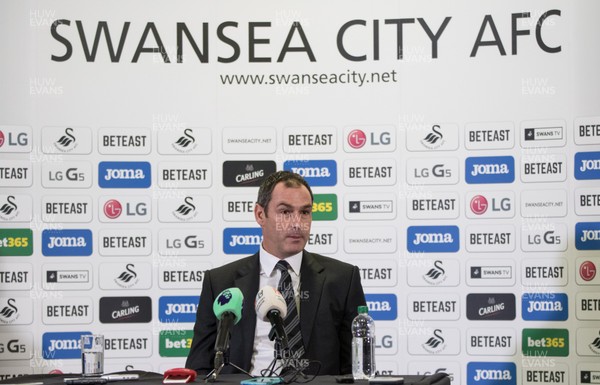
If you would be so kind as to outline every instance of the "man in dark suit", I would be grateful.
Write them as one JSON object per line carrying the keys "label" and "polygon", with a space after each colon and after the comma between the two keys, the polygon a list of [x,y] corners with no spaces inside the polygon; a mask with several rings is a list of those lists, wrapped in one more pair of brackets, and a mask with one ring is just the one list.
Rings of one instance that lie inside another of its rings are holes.
{"label": "man in dark suit", "polygon": [[[286,171],[279,171],[269,176],[260,187],[254,211],[256,221],[262,227],[263,237],[260,251],[253,255],[206,272],[204,277],[191,348],[185,366],[204,374],[213,369],[214,351],[218,322],[212,310],[213,303],[217,295],[226,288],[237,287],[244,293],[242,320],[232,328],[228,361],[254,374],[260,374],[260,370],[266,368],[273,357],[273,342],[268,339],[270,324],[257,319],[254,303],[256,295],[261,287],[268,285],[276,287],[283,273],[276,268],[277,261],[287,261],[298,312],[302,347],[301,358],[320,361],[321,365],[319,374],[337,375],[351,373],[351,323],[357,312],[357,307],[366,303],[357,267],[331,258],[308,252],[304,249],[309,237],[312,218],[313,195],[309,185],[300,175]],[[221,373],[234,373],[238,370],[233,366],[226,366]]]}

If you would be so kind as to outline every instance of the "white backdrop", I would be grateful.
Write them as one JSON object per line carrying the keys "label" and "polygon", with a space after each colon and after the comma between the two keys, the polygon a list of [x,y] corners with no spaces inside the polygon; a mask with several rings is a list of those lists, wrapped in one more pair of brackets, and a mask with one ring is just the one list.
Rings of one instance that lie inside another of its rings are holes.
{"label": "white backdrop", "polygon": [[52,370],[79,371],[77,348],[71,343],[83,332],[101,332],[107,337],[106,368],[110,371],[132,368],[159,371],[183,365],[204,270],[240,258],[255,249],[258,236],[251,212],[257,190],[252,179],[275,168],[293,168],[310,177],[317,199],[310,249],[359,265],[371,312],[377,320],[377,366],[384,373],[450,372],[456,384],[599,383],[600,315],[599,241],[600,83],[596,2],[410,2],[364,3],[351,1],[247,4],[243,2],[33,2],[5,1],[0,4],[2,66],[0,94],[0,372],[2,378]]}

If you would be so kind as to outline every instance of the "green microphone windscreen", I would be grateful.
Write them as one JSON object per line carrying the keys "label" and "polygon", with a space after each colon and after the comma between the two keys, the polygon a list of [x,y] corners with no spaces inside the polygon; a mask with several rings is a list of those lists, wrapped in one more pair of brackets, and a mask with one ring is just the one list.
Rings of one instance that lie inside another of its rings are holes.
{"label": "green microphone windscreen", "polygon": [[213,311],[216,317],[220,320],[223,313],[226,312],[231,312],[235,317],[234,324],[238,323],[242,316],[243,294],[239,288],[234,287],[223,290],[216,298],[213,304]]}

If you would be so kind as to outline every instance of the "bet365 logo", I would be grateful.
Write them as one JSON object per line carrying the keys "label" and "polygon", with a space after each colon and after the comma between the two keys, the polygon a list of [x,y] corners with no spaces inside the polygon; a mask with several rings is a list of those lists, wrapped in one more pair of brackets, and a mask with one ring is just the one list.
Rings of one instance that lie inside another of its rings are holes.
{"label": "bet365 logo", "polygon": [[0,229],[0,256],[31,256],[33,252],[33,233],[31,229]]}
{"label": "bet365 logo", "polygon": [[162,357],[187,357],[190,349],[193,337],[193,330],[165,330],[160,332],[160,336],[159,355]]}
{"label": "bet365 logo", "polygon": [[315,194],[314,197],[312,211],[312,219],[316,221],[320,221],[337,220],[337,195],[333,194]]}

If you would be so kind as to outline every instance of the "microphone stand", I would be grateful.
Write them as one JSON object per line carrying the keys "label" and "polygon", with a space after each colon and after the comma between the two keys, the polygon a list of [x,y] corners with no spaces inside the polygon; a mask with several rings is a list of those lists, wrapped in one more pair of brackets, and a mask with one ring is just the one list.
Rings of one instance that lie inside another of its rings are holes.
{"label": "microphone stand", "polygon": [[232,366],[236,369],[242,372],[250,377],[253,377],[250,373],[233,363],[229,361],[228,357],[224,355],[223,351],[217,351],[215,357],[215,368],[205,376],[204,381],[207,382],[215,382],[222,369],[226,366]]}

